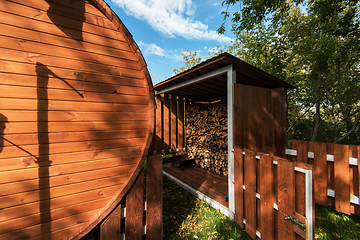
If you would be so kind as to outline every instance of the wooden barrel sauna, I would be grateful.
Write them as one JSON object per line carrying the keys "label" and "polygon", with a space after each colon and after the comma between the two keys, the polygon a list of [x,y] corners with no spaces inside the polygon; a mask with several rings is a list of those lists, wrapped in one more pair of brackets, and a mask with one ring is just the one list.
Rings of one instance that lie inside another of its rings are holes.
{"label": "wooden barrel sauna", "polygon": [[0,239],[67,239],[78,238],[88,232],[102,220],[116,205],[126,193],[137,177],[145,159],[153,135],[154,115],[154,98],[151,80],[143,57],[127,29],[116,15],[103,0],[0,0],[0,135]]}

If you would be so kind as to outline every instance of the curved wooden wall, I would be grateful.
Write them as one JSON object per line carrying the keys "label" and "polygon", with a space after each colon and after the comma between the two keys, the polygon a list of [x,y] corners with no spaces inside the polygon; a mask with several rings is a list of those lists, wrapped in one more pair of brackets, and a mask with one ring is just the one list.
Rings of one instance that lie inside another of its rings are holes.
{"label": "curved wooden wall", "polygon": [[143,58],[130,34],[110,8],[101,0],[13,0],[9,1],[1,0],[0,5],[0,171],[0,239],[51,239],[78,238],[86,233],[104,218],[121,199],[137,177],[146,155],[153,135],[154,103],[152,84]]}

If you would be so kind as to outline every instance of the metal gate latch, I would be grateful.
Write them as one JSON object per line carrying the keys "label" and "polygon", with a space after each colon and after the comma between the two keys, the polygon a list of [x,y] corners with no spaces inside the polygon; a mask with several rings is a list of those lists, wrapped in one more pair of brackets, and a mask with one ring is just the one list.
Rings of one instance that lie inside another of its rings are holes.
{"label": "metal gate latch", "polygon": [[306,232],[306,225],[307,224],[303,223],[294,217],[293,216],[292,216],[285,217],[285,220],[288,220],[299,228],[305,232]]}

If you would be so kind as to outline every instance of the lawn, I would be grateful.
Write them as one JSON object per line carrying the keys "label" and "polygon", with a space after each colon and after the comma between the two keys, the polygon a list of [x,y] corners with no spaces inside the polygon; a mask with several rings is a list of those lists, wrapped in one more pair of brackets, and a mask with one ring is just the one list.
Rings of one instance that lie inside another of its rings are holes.
{"label": "lawn", "polygon": [[[211,207],[206,203],[200,200],[184,190],[164,176],[163,185],[163,204],[164,211],[163,222],[164,240],[201,239],[222,239],[226,240],[245,239],[251,239],[242,228],[239,227],[235,222],[231,221],[220,212]],[[360,239],[360,216],[348,216],[344,214],[338,213],[332,208],[326,208],[317,205],[315,210],[316,214],[315,239]]]}

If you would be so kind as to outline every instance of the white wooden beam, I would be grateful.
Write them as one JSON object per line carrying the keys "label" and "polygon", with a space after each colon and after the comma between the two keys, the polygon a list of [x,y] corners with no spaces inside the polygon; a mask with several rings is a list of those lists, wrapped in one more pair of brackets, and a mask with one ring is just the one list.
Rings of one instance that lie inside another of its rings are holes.
{"label": "white wooden beam", "polygon": [[155,95],[157,95],[181,88],[209,79],[226,73],[230,70],[232,70],[232,65],[228,65],[226,66],[213,71],[207,73],[189,80],[175,85],[158,91],[156,91]]}
{"label": "white wooden beam", "polygon": [[233,84],[236,83],[236,72],[233,68],[231,64],[227,72],[227,100],[228,122],[228,180],[229,202],[229,217],[232,221],[234,219],[235,211],[235,203],[234,170],[234,154],[233,147],[234,149],[233,142]]}

